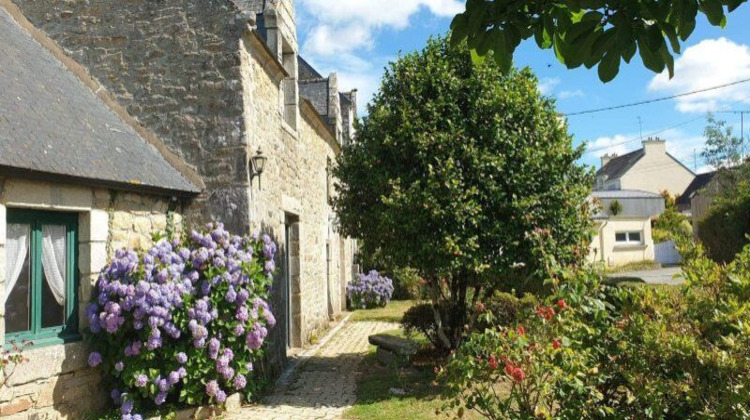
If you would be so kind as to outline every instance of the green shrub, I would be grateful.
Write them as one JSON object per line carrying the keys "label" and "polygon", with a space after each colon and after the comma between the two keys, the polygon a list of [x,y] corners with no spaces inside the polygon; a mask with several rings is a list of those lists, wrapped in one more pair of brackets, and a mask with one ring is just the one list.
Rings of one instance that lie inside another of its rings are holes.
{"label": "green shrub", "polygon": [[705,257],[701,248],[682,243],[681,249],[686,261],[683,270],[687,285],[681,288],[616,287],[602,286],[596,273],[574,269],[558,270],[550,277],[555,291],[533,312],[523,311],[516,325],[496,326],[471,335],[446,366],[441,376],[453,391],[444,409],[473,409],[490,418],[526,418],[539,417],[586,418],[750,418],[750,247],[746,247],[731,264],[719,265]]}
{"label": "green shrub", "polygon": [[735,199],[727,200],[720,200],[711,207],[705,217],[698,222],[698,233],[701,243],[705,246],[707,255],[716,262],[730,262],[735,256],[748,242],[746,235],[750,234],[750,193],[748,194],[739,194]]}
{"label": "green shrub", "polygon": [[432,304],[428,303],[424,303],[413,306],[404,313],[401,323],[405,332],[409,335],[418,333],[423,335],[436,347],[440,347],[439,339],[437,335],[437,325],[435,321],[435,317]]}
{"label": "green shrub", "polygon": [[423,289],[424,289],[423,282],[415,269],[409,268],[395,268],[392,275],[394,286],[393,299],[398,300],[405,300],[426,299],[427,297]]}

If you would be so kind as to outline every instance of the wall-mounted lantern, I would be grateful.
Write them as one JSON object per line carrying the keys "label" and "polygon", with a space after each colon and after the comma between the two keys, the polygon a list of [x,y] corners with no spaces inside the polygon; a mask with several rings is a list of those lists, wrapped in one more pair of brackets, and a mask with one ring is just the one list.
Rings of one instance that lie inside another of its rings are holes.
{"label": "wall-mounted lantern", "polygon": [[260,190],[261,188],[260,178],[264,170],[265,164],[268,158],[264,156],[259,146],[257,150],[255,156],[250,157],[251,175],[250,173],[251,178],[250,180],[252,185],[252,179],[258,176],[259,188]]}

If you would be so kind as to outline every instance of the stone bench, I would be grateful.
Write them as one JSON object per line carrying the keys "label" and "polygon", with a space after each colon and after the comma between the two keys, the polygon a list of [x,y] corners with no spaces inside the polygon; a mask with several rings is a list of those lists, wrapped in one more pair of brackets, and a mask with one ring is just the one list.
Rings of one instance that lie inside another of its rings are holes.
{"label": "stone bench", "polygon": [[379,362],[385,365],[393,364],[397,360],[410,359],[417,351],[419,346],[415,343],[409,340],[402,338],[386,334],[376,334],[368,337],[369,343],[377,347],[376,356]]}

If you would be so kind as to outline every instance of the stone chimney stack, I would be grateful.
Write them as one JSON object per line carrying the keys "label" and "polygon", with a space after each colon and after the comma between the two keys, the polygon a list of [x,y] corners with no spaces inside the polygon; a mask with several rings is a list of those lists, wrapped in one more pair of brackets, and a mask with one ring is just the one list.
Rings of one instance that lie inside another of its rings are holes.
{"label": "stone chimney stack", "polygon": [[642,143],[645,154],[666,154],[666,141],[656,137],[652,138],[650,137],[642,142]]}
{"label": "stone chimney stack", "polygon": [[611,155],[607,153],[601,156],[601,166],[603,167],[608,163],[614,158],[617,157],[617,154],[613,153]]}

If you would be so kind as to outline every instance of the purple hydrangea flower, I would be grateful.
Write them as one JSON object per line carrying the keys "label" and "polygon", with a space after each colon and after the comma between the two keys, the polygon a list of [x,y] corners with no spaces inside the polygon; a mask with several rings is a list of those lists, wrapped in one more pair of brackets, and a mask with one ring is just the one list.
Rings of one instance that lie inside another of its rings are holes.
{"label": "purple hydrangea flower", "polygon": [[102,357],[100,353],[96,352],[91,352],[88,358],[88,362],[89,366],[94,367],[98,366],[102,361]]}
{"label": "purple hydrangea flower", "polygon": [[211,380],[206,384],[205,388],[206,394],[211,397],[217,396],[216,395],[219,390],[220,391],[218,383],[216,380]]}
{"label": "purple hydrangea flower", "polygon": [[137,374],[135,378],[135,384],[136,386],[141,388],[146,386],[148,382],[148,377],[144,374]]}
{"label": "purple hydrangea flower", "polygon": [[245,388],[247,384],[247,381],[245,376],[240,374],[235,377],[233,382],[235,389],[240,390]]}
{"label": "purple hydrangea flower", "polygon": [[187,355],[183,352],[179,352],[176,357],[177,362],[181,364],[185,364],[186,363],[188,359]]}
{"label": "purple hydrangea flower", "polygon": [[117,372],[122,372],[122,371],[124,368],[124,363],[121,361],[119,361],[115,363],[114,367]]}

